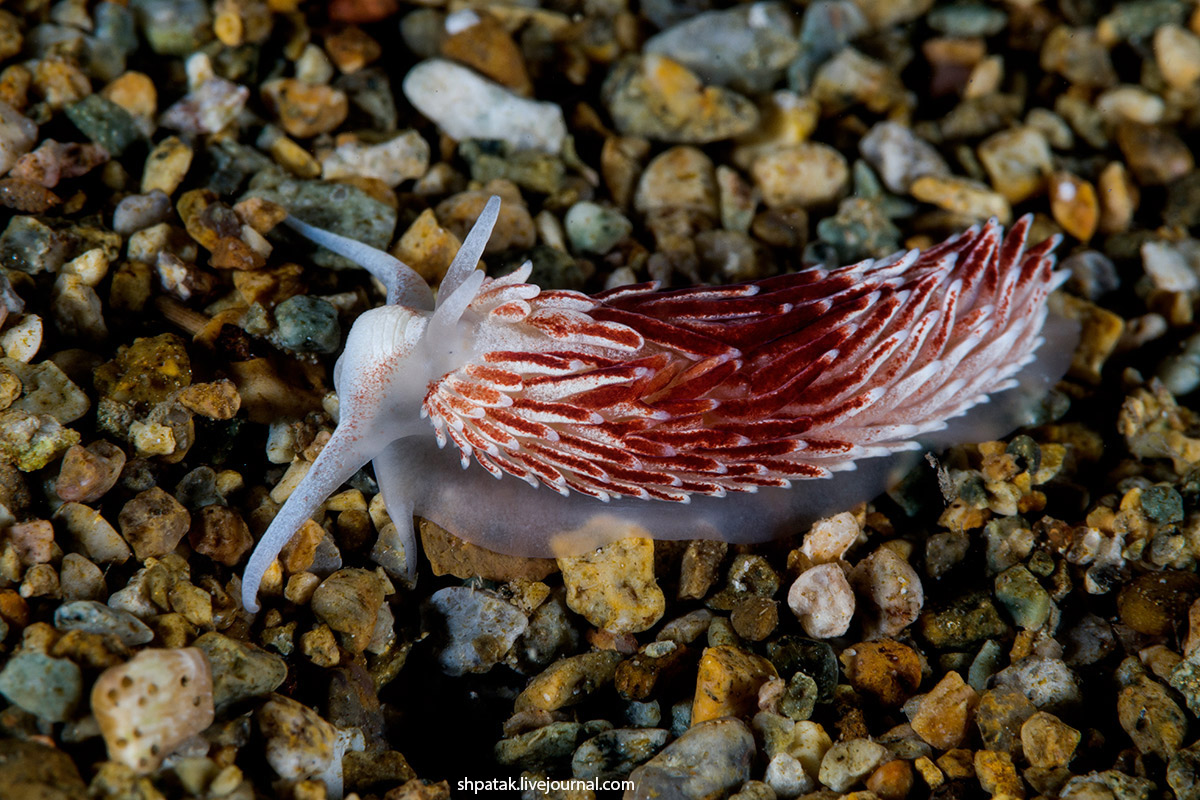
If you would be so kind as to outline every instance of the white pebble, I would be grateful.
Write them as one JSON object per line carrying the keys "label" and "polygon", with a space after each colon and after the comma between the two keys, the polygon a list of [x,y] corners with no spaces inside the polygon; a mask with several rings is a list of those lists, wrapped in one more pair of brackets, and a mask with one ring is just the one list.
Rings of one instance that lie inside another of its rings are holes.
{"label": "white pebble", "polygon": [[860,535],[861,529],[854,515],[848,511],[818,520],[804,537],[801,550],[813,564],[822,564],[836,561],[841,558]]}
{"label": "white pebble", "polygon": [[860,738],[834,744],[825,755],[821,763],[818,780],[824,785],[838,792],[844,792],[875,770],[888,754],[888,750],[883,746],[867,739]]}
{"label": "white pebble", "polygon": [[895,636],[918,618],[924,602],[923,587],[918,575],[908,562],[887,547],[880,547],[866,559],[859,563],[854,570],[855,583],[863,594],[872,601],[876,612],[866,625],[865,632],[869,638]]}
{"label": "white pebble", "polygon": [[504,141],[518,151],[532,150],[553,154],[560,152],[566,135],[566,125],[561,109],[557,104],[524,99],[467,68],[443,59],[431,59],[415,65],[403,80],[403,91],[409,102],[427,117],[435,122],[444,133],[455,139],[491,139]]}
{"label": "white pebble", "polygon": [[770,760],[765,772],[764,780],[774,791],[777,797],[787,800],[812,791],[815,787],[814,781],[808,776],[799,760],[786,753],[779,753]]}
{"label": "white pebble", "polygon": [[6,357],[25,363],[29,363],[40,348],[43,336],[43,323],[41,317],[35,314],[23,314],[16,317],[14,322],[0,335],[0,348]]}
{"label": "white pebble", "polygon": [[853,592],[841,568],[836,564],[830,563],[813,567],[801,574],[792,585],[788,594],[788,605],[799,620],[806,633],[813,638],[830,638],[844,634],[849,627],[855,610],[855,600]]}
{"label": "white pebble", "polygon": [[377,178],[393,189],[405,180],[423,177],[428,169],[430,158],[430,146],[415,130],[408,130],[386,142],[374,146],[355,141],[343,143],[322,160],[322,175],[326,180],[356,176]]}
{"label": "white pebble", "polygon": [[206,729],[214,720],[211,668],[204,654],[196,648],[181,649],[147,649],[128,662],[107,669],[97,680],[91,695],[91,704],[111,759],[127,765],[140,775],[152,772],[182,743]]}

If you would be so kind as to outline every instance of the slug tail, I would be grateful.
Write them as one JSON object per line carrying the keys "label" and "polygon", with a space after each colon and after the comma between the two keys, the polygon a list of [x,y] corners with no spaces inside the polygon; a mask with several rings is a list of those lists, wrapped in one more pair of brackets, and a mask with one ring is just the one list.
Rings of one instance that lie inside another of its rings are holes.
{"label": "slug tail", "polygon": [[246,610],[256,614],[260,607],[257,596],[263,577],[282,549],[298,530],[336,490],[370,459],[370,454],[364,453],[363,441],[339,427],[322,450],[302,480],[283,505],[256,546],[250,558],[243,577],[242,602]]}

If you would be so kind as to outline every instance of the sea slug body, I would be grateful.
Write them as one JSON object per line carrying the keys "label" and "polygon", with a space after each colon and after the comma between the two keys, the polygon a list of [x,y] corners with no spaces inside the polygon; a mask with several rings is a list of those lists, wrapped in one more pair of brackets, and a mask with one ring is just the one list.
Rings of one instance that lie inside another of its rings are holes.
{"label": "sea slug body", "polygon": [[372,460],[391,518],[403,536],[409,571],[414,569],[413,513],[492,550],[527,556],[575,554],[637,528],[656,538],[717,538],[745,542],[768,539],[877,495],[924,448],[995,437],[1019,425],[1034,398],[1065,371],[1070,333],[1048,312],[1046,298],[1067,276],[1053,267],[1056,237],[1026,249],[1031,217],[1019,219],[1006,236],[994,220],[931,248],[837,268],[814,268],[750,283],[660,291],[655,283],[624,286],[597,295],[545,290],[528,283],[529,263],[502,278],[488,279],[476,266],[500,208],[493,197],[460,249],[436,295],[409,267],[380,251],[288,218],[298,233],[359,263],[388,286],[388,303],[357,318],[334,372],[341,416],[334,434],[258,543],[245,573],[242,603],[253,612],[264,572],[293,533],[353,473]]}

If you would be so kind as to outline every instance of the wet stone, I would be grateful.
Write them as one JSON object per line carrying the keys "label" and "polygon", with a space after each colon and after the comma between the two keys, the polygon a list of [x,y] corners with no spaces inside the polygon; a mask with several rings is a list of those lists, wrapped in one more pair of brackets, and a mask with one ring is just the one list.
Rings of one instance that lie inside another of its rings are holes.
{"label": "wet stone", "polygon": [[769,207],[796,206],[807,209],[831,205],[845,194],[849,187],[850,179],[849,167],[840,152],[822,143],[802,143],[768,152],[758,157],[751,166],[751,173],[756,185],[762,193],[764,203]]}
{"label": "wet stone", "polygon": [[624,538],[582,556],[558,558],[558,564],[562,572],[568,606],[597,628],[615,633],[639,632],[648,629],[661,618],[665,607],[665,598],[654,577],[654,543],[650,539]]}
{"label": "wet stone", "polygon": [[111,608],[101,603],[88,600],[81,600],[64,604],[55,610],[54,624],[59,630],[68,631],[76,630],[96,634],[105,634],[114,636],[126,645],[133,646],[147,644],[154,639],[153,631],[143,622],[128,612]]}
{"label": "wet stone", "polygon": [[363,652],[370,643],[374,633],[377,619],[385,599],[385,588],[377,573],[362,569],[340,569],[323,581],[313,594],[311,604],[314,614],[334,631],[344,634],[343,645],[355,652]]}
{"label": "wet stone", "polygon": [[43,468],[79,441],[79,433],[69,428],[65,428],[55,419],[48,415],[34,415],[14,409],[0,412],[0,460],[13,465],[23,472],[29,472]]}
{"label": "wet stone", "polygon": [[64,424],[75,422],[88,411],[90,404],[86,394],[64,374],[54,362],[48,360],[32,366],[9,358],[0,358],[0,367],[10,372],[20,381],[22,389],[21,396],[8,407],[34,414],[48,414]]}
{"label": "wet stone", "polygon": [[978,700],[978,694],[963,681],[959,673],[950,670],[928,694],[924,695],[911,719],[913,730],[924,740],[937,749],[948,749],[958,746],[966,736],[973,719]]}
{"label": "wet stone", "polygon": [[862,642],[844,651],[842,656],[847,676],[851,684],[858,690],[875,696],[884,706],[899,706],[914,693],[921,681],[921,662],[915,651],[900,642],[885,639],[877,641]]}
{"label": "wet stone", "polygon": [[666,796],[699,797],[722,796],[748,779],[755,748],[753,736],[744,724],[734,719],[718,719],[694,725],[650,760],[629,774],[635,785],[629,800],[645,800]]}
{"label": "wet stone", "polygon": [[840,674],[838,659],[832,647],[825,643],[794,636],[783,636],[767,644],[767,655],[779,674],[789,676],[798,671],[802,672],[812,678],[817,685],[819,702],[826,702],[833,697],[834,689],[838,682]]}
{"label": "wet stone", "polygon": [[985,691],[980,698],[975,719],[983,745],[989,750],[1009,752],[1015,756],[1020,754],[1023,741],[1020,734],[1022,724],[1037,712],[1036,706],[1018,689],[1008,685]]}
{"label": "wet stone", "polygon": [[1165,185],[1188,174],[1194,169],[1195,163],[1192,153],[1180,138],[1167,128],[1154,125],[1134,122],[1122,122],[1116,128],[1116,141],[1134,178],[1142,185]]}
{"label": "wet stone", "polygon": [[348,750],[361,750],[364,744],[361,732],[339,730],[310,708],[292,699],[276,694],[255,712],[255,720],[266,742],[266,760],[279,776],[291,781],[312,778],[320,781],[340,792],[342,784],[342,758]]}
{"label": "wet stone", "polygon": [[163,334],[155,337],[135,339],[133,344],[119,347],[116,358],[95,369],[94,379],[97,390],[105,397],[122,402],[154,404],[165,400],[173,393],[191,383],[191,365],[186,349],[181,339],[173,334]]}
{"label": "wet stone", "polygon": [[190,517],[185,507],[160,488],[154,487],[140,493],[123,506],[118,516],[118,523],[122,535],[133,549],[136,558],[143,560],[150,557],[160,557],[172,552],[186,534],[190,524]]}
{"label": "wet stone", "polygon": [[493,749],[497,763],[505,765],[517,765],[525,769],[540,769],[560,765],[570,759],[584,726],[576,722],[553,722],[535,730],[498,741]]}
{"label": "wet stone", "polygon": [[326,300],[309,295],[297,295],[281,303],[275,310],[275,315],[280,343],[286,348],[299,352],[333,353],[340,346],[341,334],[336,308]]}
{"label": "wet stone", "polygon": [[1020,564],[1001,573],[995,580],[996,591],[995,596],[1017,626],[1026,630],[1035,630],[1042,627],[1050,617],[1052,603],[1050,596],[1028,569]]}
{"label": "wet stone", "polygon": [[897,193],[906,193],[914,180],[925,175],[947,175],[950,171],[944,159],[935,147],[919,137],[909,128],[895,122],[886,121],[876,124],[858,145],[863,156],[878,172],[880,178],[889,191]]}
{"label": "wet stone", "polygon": [[997,686],[1010,685],[1020,689],[1038,709],[1054,712],[1074,705],[1082,698],[1078,677],[1062,660],[1053,658],[1034,656],[1026,658],[998,673],[995,680]]}
{"label": "wet stone", "polygon": [[750,94],[765,92],[776,84],[789,64],[800,53],[791,12],[782,3],[762,2],[730,9],[699,14],[675,25],[650,38],[644,45],[643,52],[663,55],[687,67],[706,83],[730,87]]}
{"label": "wet stone", "polygon": [[1154,754],[1165,760],[1169,760],[1182,744],[1187,731],[1188,723],[1187,717],[1175,702],[1168,690],[1160,684],[1148,678],[1142,678],[1133,685],[1122,688],[1117,697],[1117,710],[1118,720],[1138,750],[1143,753]]}
{"label": "wet stone", "polygon": [[448,587],[432,594],[429,602],[430,608],[440,616],[445,638],[438,659],[443,671],[454,677],[469,672],[486,672],[502,660],[518,637],[528,628],[528,619],[520,610],[492,593],[465,587]]}
{"label": "wet stone", "polygon": [[135,118],[122,107],[98,94],[92,94],[67,108],[65,113],[74,125],[87,137],[104,148],[111,155],[118,156],[143,136]]}
{"label": "wet stone", "polygon": [[204,653],[211,667],[213,686],[213,702],[218,709],[243,700],[268,694],[276,689],[287,677],[287,666],[281,658],[258,648],[249,643],[236,640],[216,632],[209,632],[196,639],[192,645]]}
{"label": "wet stone", "polygon": [[959,598],[944,609],[924,612],[919,621],[921,633],[930,644],[942,649],[964,649],[984,639],[999,637],[1007,633],[1008,628],[987,595],[975,595]]}
{"label": "wet stone", "polygon": [[667,730],[659,728],[619,728],[605,731],[580,744],[572,756],[571,763],[572,773],[575,778],[586,779],[594,778],[609,779],[625,776],[634,768],[645,762],[666,744],[669,734]]}
{"label": "wet stone", "polygon": [[1161,635],[1169,632],[1200,593],[1200,578],[1193,573],[1168,570],[1169,571],[1144,573],[1123,586],[1117,598],[1117,608],[1121,621],[1138,632],[1153,635]]}
{"label": "wet stone", "polygon": [[71,718],[82,697],[82,675],[79,667],[70,660],[49,657],[41,652],[20,652],[9,658],[0,674],[0,693],[13,704],[34,715],[50,722],[62,722]]}
{"label": "wet stone", "polygon": [[748,99],[734,92],[713,86],[704,86],[699,77],[682,65],[664,56],[648,55],[644,57],[631,56],[617,62],[602,87],[602,98],[620,132],[628,136],[640,136],[666,142],[701,144],[731,138],[751,131],[758,122],[758,110]]}
{"label": "wet stone", "polygon": [[888,755],[887,749],[881,745],[866,739],[859,738],[836,743],[826,753],[821,762],[818,779],[820,783],[838,792],[844,792],[872,773],[884,760]]}
{"label": "wet stone", "polygon": [[34,275],[48,271],[56,271],[65,261],[68,244],[65,238],[34,217],[28,216],[13,216],[0,237],[0,266]]}
{"label": "wet stone", "polygon": [[620,654],[614,651],[598,651],[561,659],[533,678],[515,701],[514,708],[517,712],[533,709],[552,711],[585,701],[597,690],[611,683],[621,658]]}
{"label": "wet stone", "polygon": [[616,210],[587,201],[574,204],[564,218],[564,225],[573,249],[579,252],[603,255],[632,232],[633,225],[626,217]]}
{"label": "wet stone", "polygon": [[1038,712],[1029,717],[1021,727],[1020,735],[1024,751],[1032,766],[1050,769],[1066,766],[1070,762],[1081,739],[1081,733],[1055,716],[1046,712]]}
{"label": "wet stone", "polygon": [[749,716],[756,710],[759,687],[768,679],[778,677],[773,665],[766,659],[732,646],[722,645],[705,649],[701,657],[696,680],[696,689],[692,710],[692,724],[729,716]]}

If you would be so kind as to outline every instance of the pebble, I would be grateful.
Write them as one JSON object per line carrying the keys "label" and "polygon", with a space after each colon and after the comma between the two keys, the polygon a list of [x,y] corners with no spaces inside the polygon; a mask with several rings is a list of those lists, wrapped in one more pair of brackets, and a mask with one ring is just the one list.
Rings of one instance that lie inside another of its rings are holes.
{"label": "pebble", "polygon": [[146,74],[132,70],[123,73],[115,78],[100,91],[101,96],[123,108],[133,116],[144,136],[151,136],[157,127],[155,119],[157,112],[157,89],[152,79]]}
{"label": "pebble", "polygon": [[902,643],[887,639],[877,641],[861,642],[843,651],[842,660],[847,678],[856,690],[873,695],[883,706],[897,706],[903,703],[915,692],[921,681],[921,660],[915,651]]}
{"label": "pebble", "polygon": [[1172,697],[1168,689],[1148,677],[1142,677],[1133,685],[1122,688],[1118,693],[1116,707],[1119,722],[1139,751],[1146,754],[1154,754],[1165,761],[1169,760],[1182,744],[1188,728],[1188,717]]}
{"label": "pebble", "polygon": [[1187,252],[1175,242],[1148,240],[1143,243],[1140,250],[1144,269],[1156,288],[1170,292],[1186,292],[1200,289],[1200,278],[1193,266],[1193,262],[1200,264],[1200,259],[1194,259],[1195,249],[1192,253]]}
{"label": "pebble", "polygon": [[0,460],[14,465],[23,472],[31,472],[45,467],[78,442],[80,437],[78,432],[63,426],[50,415],[34,415],[20,410],[12,409],[0,413]]}
{"label": "pebble", "polygon": [[725,86],[751,94],[766,92],[778,83],[787,67],[800,53],[792,13],[784,4],[776,2],[758,2],[725,10],[703,12],[676,24],[650,38],[643,46],[643,52],[665,56],[689,69],[707,84]]}
{"label": "pebble", "polygon": [[469,672],[487,672],[505,657],[519,636],[525,632],[529,624],[527,616],[514,606],[493,593],[464,587],[447,587],[436,592],[430,597],[429,605],[441,618],[445,639],[438,656],[439,665],[446,674],[456,676]]}
{"label": "pebble", "polygon": [[0,175],[4,175],[15,166],[19,159],[32,149],[37,142],[37,125],[4,101],[0,101]]}
{"label": "pebble", "polygon": [[159,122],[162,127],[188,134],[209,134],[219,132],[235,121],[242,112],[250,96],[249,88],[213,75],[164,111]]}
{"label": "pebble", "polygon": [[867,739],[860,738],[836,743],[826,753],[821,762],[818,778],[820,783],[838,792],[844,792],[870,775],[889,755],[888,750],[881,745]]}
{"label": "pebble", "polygon": [[1077,704],[1081,698],[1079,679],[1075,674],[1061,659],[1048,657],[1030,656],[996,674],[995,685],[1012,685],[1023,691],[1033,704],[1040,709],[1052,712]]}
{"label": "pebble", "polygon": [[916,179],[910,187],[910,192],[914,198],[970,219],[983,221],[995,216],[1004,226],[1012,221],[1011,206],[1004,196],[989,189],[986,185],[974,180],[957,176],[944,177],[928,175]]}
{"label": "pebble", "polygon": [[211,667],[213,686],[213,704],[219,709],[250,698],[263,696],[272,692],[281,685],[287,676],[288,670],[284,660],[249,643],[237,640],[216,632],[208,632],[196,639],[192,645],[203,652]]}
{"label": "pebble", "polygon": [[957,37],[989,37],[1003,31],[1008,21],[1008,15],[1002,10],[977,3],[963,3],[932,9],[925,20],[935,30],[945,35]]}
{"label": "pebble", "polygon": [[55,520],[61,520],[74,543],[79,546],[90,559],[102,564],[113,563],[120,564],[128,560],[133,553],[128,544],[98,511],[80,503],[68,502],[61,506],[55,514]]}
{"label": "pebble", "polygon": [[113,229],[119,233],[126,236],[138,231],[166,221],[171,211],[170,199],[161,189],[155,189],[145,194],[127,196],[118,203],[113,215]]}
{"label": "pebble", "polygon": [[365,744],[363,734],[357,729],[343,731],[335,727],[307,706],[282,695],[274,694],[255,712],[255,720],[266,742],[266,761],[280,777],[293,782],[310,779],[324,783],[327,798],[341,798],[343,786],[342,758],[349,751],[361,751]]}
{"label": "pebble", "polygon": [[234,510],[224,506],[214,504],[202,507],[193,513],[188,534],[189,543],[195,551],[227,566],[233,567],[239,563],[244,555],[250,550],[254,542],[248,527],[242,517]]}
{"label": "pebble", "polygon": [[648,214],[681,210],[696,212],[713,219],[719,215],[719,207],[715,173],[711,159],[700,149],[689,146],[676,146],[667,149],[651,160],[639,178],[634,197],[634,206],[637,211]]}
{"label": "pebble", "polygon": [[1114,85],[1118,79],[1107,48],[1101,43],[1094,29],[1084,27],[1072,28],[1062,24],[1050,31],[1043,42],[1040,57],[1040,66],[1045,70],[1059,73],[1072,84],[1090,88],[1104,88]]}
{"label": "pebble", "polygon": [[725,717],[749,717],[756,711],[759,689],[767,680],[778,677],[773,665],[766,659],[732,646],[724,645],[705,649],[701,657],[697,675],[691,718],[693,724]]}
{"label": "pebble", "polygon": [[633,224],[617,210],[588,201],[583,201],[573,205],[564,217],[564,226],[573,250],[583,253],[602,255],[608,252],[633,231]]}
{"label": "pebble", "polygon": [[749,779],[751,763],[755,754],[754,738],[745,724],[736,719],[719,719],[695,724],[655,756],[629,774],[635,786],[627,795],[627,800],[648,800],[664,796],[699,797],[718,797],[726,795]]}
{"label": "pebble", "polygon": [[[1022,755],[1022,742],[1020,735],[1020,726],[1038,710],[1021,690],[1012,686],[999,686],[983,692],[976,710],[975,721],[980,733],[980,739],[986,749],[1008,752],[1016,756]],[[975,669],[974,662],[969,675],[973,689],[976,682],[982,687],[986,687],[988,680],[980,675],[982,670]],[[991,671],[995,671],[993,663]]]}
{"label": "pebble", "polygon": [[517,578],[540,581],[557,570],[557,566],[553,559],[528,559],[500,554],[466,542],[427,520],[422,520],[419,526],[422,550],[434,574],[439,576],[448,574],[463,580],[475,576],[488,580],[509,580]]}
{"label": "pebble", "polygon": [[1090,240],[1099,225],[1101,211],[1095,188],[1091,183],[1066,172],[1057,172],[1050,178],[1049,187],[1052,214],[1056,222],[1070,235],[1083,242]]}
{"label": "pebble", "polygon": [[987,171],[992,186],[1009,202],[1015,204],[1020,203],[1041,192],[1046,186],[1047,177],[1053,170],[1049,143],[1041,130],[1029,125],[1025,125],[998,132],[990,136],[979,145],[977,152],[980,162]]}
{"label": "pebble", "polygon": [[106,634],[114,636],[124,644],[130,646],[147,644],[153,640],[155,634],[146,624],[128,612],[111,608],[101,603],[88,600],[82,600],[63,604],[56,609],[54,615],[54,626],[60,630],[65,631],[76,630],[94,634]]}
{"label": "pebble", "polygon": [[152,557],[162,557],[173,551],[187,532],[190,525],[190,517],[185,507],[159,487],[154,487],[138,494],[124,505],[118,515],[118,524],[122,535],[132,548],[136,559],[143,560]]}
{"label": "pebble", "polygon": [[60,581],[63,598],[68,602],[78,600],[101,600],[109,596],[103,571],[86,557],[76,553],[68,553],[63,556],[60,569]]}
{"label": "pebble", "polygon": [[142,132],[136,119],[122,107],[98,94],[92,94],[66,107],[65,112],[67,117],[84,135],[103,148],[112,156],[118,156],[142,137]]}
{"label": "pebble", "polygon": [[494,750],[495,759],[499,764],[518,766],[526,770],[543,770],[560,766],[570,758],[577,745],[580,736],[584,735],[584,726],[576,722],[552,722],[534,730],[497,741]]}
{"label": "pebble", "polygon": [[300,353],[334,353],[341,345],[341,330],[338,320],[337,309],[327,300],[310,295],[297,295],[286,300],[275,308],[276,330],[280,344],[285,348]]}
{"label": "pebble", "polygon": [[628,537],[613,542],[585,555],[559,558],[557,562],[562,574],[568,606],[598,629],[616,633],[637,633],[648,629],[660,620],[665,610],[665,596],[655,580],[654,567],[654,541],[646,538]]}
{"label": "pebble", "polygon": [[1101,772],[1092,772],[1082,775],[1071,777],[1060,790],[1059,795],[1063,800],[1105,800],[1110,797],[1116,800],[1150,800],[1156,787],[1152,781],[1146,778],[1131,776],[1114,769]]}
{"label": "pebble", "polygon": [[1006,609],[1010,617],[1017,626],[1026,630],[1036,630],[1042,627],[1050,617],[1052,604],[1050,596],[1028,569],[1022,565],[1016,565],[1006,570],[995,578],[995,596],[1000,605]]}
{"label": "pebble", "polygon": [[119,347],[115,358],[97,368],[94,374],[95,386],[102,396],[119,402],[153,405],[164,401],[175,392],[187,386],[191,381],[191,366],[185,345],[178,336],[168,333],[154,337],[135,339],[132,344]]}
{"label": "pebble", "polygon": [[945,160],[935,147],[919,137],[910,128],[895,122],[885,121],[876,124],[859,143],[859,150],[868,163],[878,171],[880,178],[889,191],[901,194],[907,193],[913,181],[925,175],[949,176],[950,170]]}
{"label": "pebble", "polygon": [[203,653],[195,648],[180,649],[146,649],[129,661],[105,670],[96,681],[91,694],[91,705],[111,759],[127,766],[139,774],[150,774],[183,742],[207,728],[214,720],[211,670]]}
{"label": "pebble", "polygon": [[601,90],[601,97],[620,133],[626,136],[637,136],[670,143],[702,144],[731,138],[753,131],[759,122],[759,111],[749,99],[733,91],[716,86],[704,86],[700,78],[684,66],[669,58],[659,55],[623,57],[611,70]]}
{"label": "pebble", "polygon": [[349,102],[345,93],[328,85],[309,85],[295,78],[277,78],[261,84],[260,91],[264,100],[274,112],[278,122],[289,135],[297,138],[304,139],[331,132],[344,122],[349,112]]}
{"label": "pebble", "polygon": [[170,136],[157,143],[147,157],[140,187],[144,195],[157,191],[169,196],[173,194],[185,177],[193,160],[193,148],[176,136]]}
{"label": "pebble", "polygon": [[327,180],[357,176],[375,178],[394,188],[406,180],[423,178],[429,167],[430,157],[430,147],[423,137],[414,130],[408,130],[380,144],[368,145],[355,140],[343,142],[331,153],[321,161],[322,177]]}
{"label": "pebble", "polygon": [[553,711],[586,701],[598,690],[612,683],[621,655],[614,651],[596,651],[558,660],[532,679],[514,702],[514,710],[518,713],[530,710]]}
{"label": "pebble", "polygon": [[994,797],[1024,798],[1024,786],[1017,772],[1010,753],[985,750],[980,750],[974,754],[974,769],[982,789]]}
{"label": "pebble", "polygon": [[844,156],[832,147],[819,143],[802,143],[760,155],[753,163],[750,171],[755,184],[761,193],[764,203],[769,207],[797,206],[807,209],[817,208],[835,203],[849,190],[850,172]]}
{"label": "pebble", "polygon": [[1194,573],[1171,570],[1160,572],[1149,572],[1138,576],[1123,586],[1117,598],[1117,609],[1121,622],[1138,632],[1150,635],[1163,635],[1171,631],[1200,593],[1200,579]]}
{"label": "pebble", "polygon": [[852,47],[844,47],[818,69],[812,83],[811,97],[819,102],[824,114],[846,109],[855,104],[861,104],[876,114],[909,107],[915,102],[892,67],[868,57]]}
{"label": "pebble", "polygon": [[1160,126],[1128,121],[1116,125],[1116,141],[1134,178],[1143,186],[1165,185],[1192,172],[1195,165],[1194,157],[1185,143],[1169,129]]}
{"label": "pebble", "polygon": [[930,692],[922,697],[910,720],[913,730],[925,741],[934,747],[942,750],[956,747],[963,742],[972,723],[979,697],[975,690],[965,683],[958,672],[951,670],[938,682]]}
{"label": "pebble", "polygon": [[868,636],[892,637],[898,634],[918,618],[924,604],[924,592],[919,576],[909,563],[888,547],[880,547],[857,565],[852,572],[853,581],[863,596],[871,601],[874,609],[865,622],[864,631]]}
{"label": "pebble", "polygon": [[524,98],[533,95],[533,88],[522,52],[502,21],[490,14],[465,9],[447,16],[444,26],[445,35],[440,37],[440,52],[444,57],[472,68]]}
{"label": "pebble", "polygon": [[670,734],[666,729],[650,727],[646,728],[618,728],[602,732],[580,744],[571,757],[572,776],[578,779],[621,779],[664,747]]}
{"label": "pebble", "polygon": [[72,718],[82,696],[82,672],[74,662],[65,659],[53,658],[43,653],[27,651],[20,651],[10,657],[0,673],[0,692],[9,702],[27,712],[49,722],[63,722]]}
{"label": "pebble", "polygon": [[566,126],[560,105],[526,99],[462,66],[443,59],[429,59],[414,66],[405,77],[402,86],[404,95],[415,108],[438,125],[445,134],[455,139],[493,139],[503,141],[516,151],[532,150],[552,154],[561,152],[566,136]]}
{"label": "pebble", "polygon": [[1177,24],[1167,24],[1155,30],[1153,38],[1153,50],[1160,73],[1169,85],[1178,89],[1187,89],[1200,81],[1200,37]]}
{"label": "pebble", "polygon": [[48,414],[64,424],[69,424],[84,416],[91,406],[86,394],[68,378],[54,362],[47,360],[35,365],[29,365],[13,359],[1,358],[0,365],[17,378],[21,385],[22,394],[8,407],[34,414]]}
{"label": "pebble", "polygon": [[904,800],[909,794],[913,785],[913,768],[907,760],[894,759],[884,763],[869,776],[865,782],[867,790],[873,792],[883,800]]}
{"label": "pebble", "polygon": [[831,563],[819,565],[808,569],[798,577],[789,590],[787,600],[789,607],[799,620],[806,633],[815,638],[830,638],[842,635],[847,631],[853,618],[855,607],[855,598],[849,582],[840,566]]}
{"label": "pebble", "polygon": [[314,614],[334,631],[343,634],[342,643],[350,651],[360,653],[366,650],[374,634],[377,619],[385,600],[385,586],[379,575],[368,569],[339,569],[323,581],[313,594],[311,605]]}
{"label": "pebble", "polygon": [[1048,768],[1064,767],[1069,764],[1081,739],[1081,733],[1052,714],[1040,711],[1030,716],[1021,727],[1020,734],[1023,750],[1031,765],[1035,767]]}

